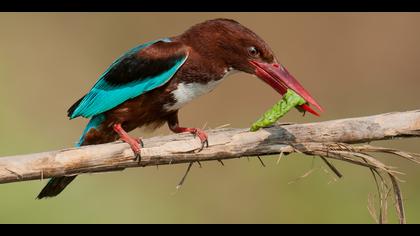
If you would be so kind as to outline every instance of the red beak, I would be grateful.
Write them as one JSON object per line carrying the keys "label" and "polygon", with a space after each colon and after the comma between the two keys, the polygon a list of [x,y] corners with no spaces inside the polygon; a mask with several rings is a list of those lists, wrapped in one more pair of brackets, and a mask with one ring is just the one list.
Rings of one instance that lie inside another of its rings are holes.
{"label": "red beak", "polygon": [[[314,106],[322,112],[323,110],[322,108],[309,93],[283,66],[276,63],[271,64],[255,61],[249,61],[255,68],[255,75],[261,79],[268,84],[279,93],[283,96],[287,91],[287,89],[291,89],[299,95],[306,101],[310,104]],[[309,112],[315,115],[319,116],[320,115],[316,112],[306,104],[299,107],[301,109]]]}

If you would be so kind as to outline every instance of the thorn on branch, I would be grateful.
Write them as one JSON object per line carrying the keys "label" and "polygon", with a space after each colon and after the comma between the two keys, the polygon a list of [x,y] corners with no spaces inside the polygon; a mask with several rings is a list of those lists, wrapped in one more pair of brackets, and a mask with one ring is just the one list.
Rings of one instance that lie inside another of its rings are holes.
{"label": "thorn on branch", "polygon": [[282,153],[281,151],[277,160],[276,164],[277,166],[280,162],[283,156],[283,150]]}
{"label": "thorn on branch", "polygon": [[218,159],[217,161],[223,166],[225,166],[224,162],[222,160]]}
{"label": "thorn on branch", "polygon": [[336,177],[342,178],[343,176],[333,164],[328,161],[325,157],[320,156],[320,157],[327,165],[335,174],[336,175],[338,176]]}
{"label": "thorn on branch", "polygon": [[179,183],[176,187],[176,189],[180,189],[184,183],[187,176],[188,175],[193,164],[193,162],[190,162],[184,175]]}
{"label": "thorn on branch", "polygon": [[260,156],[257,156],[257,157],[264,168],[265,167],[266,167],[265,163],[263,161]]}

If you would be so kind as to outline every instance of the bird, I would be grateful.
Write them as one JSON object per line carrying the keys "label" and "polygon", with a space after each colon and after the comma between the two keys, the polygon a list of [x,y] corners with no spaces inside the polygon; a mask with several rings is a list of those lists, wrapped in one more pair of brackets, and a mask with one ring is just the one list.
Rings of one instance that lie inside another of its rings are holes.
{"label": "bird", "polygon": [[[155,129],[167,123],[170,130],[175,133],[190,133],[200,140],[201,144],[199,151],[209,146],[208,137],[203,129],[184,127],[179,124],[178,111],[187,104],[202,95],[209,93],[230,75],[234,72],[243,72],[254,75],[269,85],[281,95],[285,94],[287,89],[291,89],[304,98],[307,103],[297,108],[303,112],[307,111],[315,115],[319,115],[311,106],[315,107],[322,112],[322,108],[309,93],[287,70],[278,60],[268,44],[260,37],[250,29],[232,19],[218,18],[205,21],[194,25],[179,35],[155,40],[137,46],[128,51],[114,61],[88,92],[68,109],[68,117],[72,119],[82,117],[90,119],[76,146],[95,145],[121,140],[129,144],[134,154],[134,161],[141,162],[141,150],[143,146],[141,139],[132,137],[127,133],[137,128],[146,126]],[[40,199],[57,196],[74,180],[76,176],[52,177],[36,198]]]}

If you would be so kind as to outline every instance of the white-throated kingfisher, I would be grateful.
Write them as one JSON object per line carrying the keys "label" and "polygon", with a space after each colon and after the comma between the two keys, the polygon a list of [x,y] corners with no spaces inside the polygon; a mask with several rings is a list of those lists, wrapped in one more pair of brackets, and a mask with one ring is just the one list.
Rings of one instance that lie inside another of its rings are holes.
{"label": "white-throated kingfisher", "polygon": [[[113,62],[87,94],[75,103],[68,111],[68,116],[72,119],[80,116],[91,119],[76,146],[91,145],[112,142],[120,139],[129,144],[135,155],[136,161],[141,161],[141,152],[142,144],[141,140],[131,137],[127,133],[139,127],[148,126],[155,128],[167,123],[170,130],[176,133],[187,132],[192,133],[202,141],[201,149],[208,145],[207,135],[204,131],[197,128],[186,128],[179,125],[178,116],[178,110],[186,104],[196,98],[211,91],[233,71],[239,71],[255,75],[265,82],[282,95],[286,93],[287,89],[291,89],[305,99],[308,103],[297,108],[301,111],[306,111],[318,115],[308,104],[322,111],[321,107],[303,87],[278,61],[270,48],[262,39],[249,29],[231,19],[214,19],[193,26],[179,36],[160,39],[140,45],[130,50]],[[53,177],[38,196],[39,199],[58,195],[76,176]]]}

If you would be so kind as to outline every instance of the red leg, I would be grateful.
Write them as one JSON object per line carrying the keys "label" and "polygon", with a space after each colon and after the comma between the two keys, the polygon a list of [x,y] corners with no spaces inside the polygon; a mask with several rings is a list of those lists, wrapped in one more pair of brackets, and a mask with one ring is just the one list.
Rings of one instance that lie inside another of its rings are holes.
{"label": "red leg", "polygon": [[115,132],[119,135],[121,140],[129,144],[135,155],[135,161],[136,159],[139,163],[141,161],[141,157],[140,152],[141,154],[141,148],[143,145],[143,143],[141,139],[136,139],[128,135],[128,133],[122,128],[121,124],[117,123],[118,124],[114,124],[113,128]]}
{"label": "red leg", "polygon": [[200,140],[202,145],[199,151],[203,150],[204,148],[209,146],[208,141],[208,137],[206,133],[202,130],[197,128],[190,128],[180,127],[179,124],[178,119],[177,112],[176,112],[168,118],[168,125],[171,131],[178,133],[188,132],[193,134],[195,138],[197,136]]}

